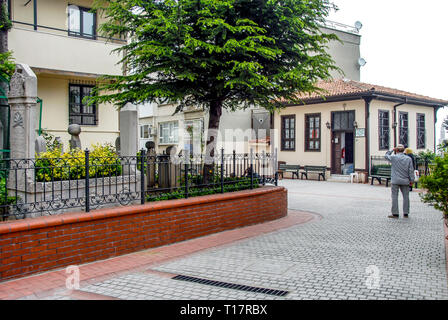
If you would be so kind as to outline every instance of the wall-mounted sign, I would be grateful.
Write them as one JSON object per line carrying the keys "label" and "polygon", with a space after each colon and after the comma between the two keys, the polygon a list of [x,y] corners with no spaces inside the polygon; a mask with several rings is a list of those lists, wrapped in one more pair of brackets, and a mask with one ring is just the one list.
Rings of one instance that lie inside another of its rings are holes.
{"label": "wall-mounted sign", "polygon": [[365,128],[357,128],[355,134],[356,137],[365,137]]}

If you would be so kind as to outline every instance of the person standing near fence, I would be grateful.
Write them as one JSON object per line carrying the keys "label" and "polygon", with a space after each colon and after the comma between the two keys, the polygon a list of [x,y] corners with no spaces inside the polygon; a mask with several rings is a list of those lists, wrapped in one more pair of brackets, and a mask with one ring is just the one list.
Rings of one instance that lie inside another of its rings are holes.
{"label": "person standing near fence", "polygon": [[406,219],[409,215],[410,208],[409,195],[409,189],[413,184],[415,179],[414,172],[414,167],[411,158],[404,154],[405,149],[403,145],[398,145],[396,148],[386,153],[385,157],[391,164],[391,188],[392,204],[391,215],[387,216],[390,218],[399,218],[398,199],[399,189],[403,196],[403,214]]}

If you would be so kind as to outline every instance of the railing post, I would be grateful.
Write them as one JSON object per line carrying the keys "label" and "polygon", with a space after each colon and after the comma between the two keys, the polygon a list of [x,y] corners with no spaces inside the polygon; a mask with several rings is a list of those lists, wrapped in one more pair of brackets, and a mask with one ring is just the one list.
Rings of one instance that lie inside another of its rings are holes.
{"label": "railing post", "polygon": [[273,165],[275,176],[275,186],[278,186],[278,148],[275,148],[274,153],[274,165]]}
{"label": "railing post", "polygon": [[141,149],[141,153],[140,158],[141,166],[140,170],[141,170],[140,175],[141,179],[140,183],[141,193],[141,204],[143,205],[145,202],[145,197],[146,193],[145,186],[146,186],[145,181],[145,166],[146,160],[145,158],[146,154],[144,149]]}
{"label": "railing post", "polygon": [[253,150],[251,147],[250,152],[250,160],[249,158],[250,164],[250,189],[253,189]]}
{"label": "railing post", "polygon": [[87,149],[85,149],[85,167],[86,171],[85,178],[85,210],[86,212],[90,212],[90,194],[89,183],[90,185],[89,178],[89,150]]}
{"label": "railing post", "polygon": [[237,151],[233,150],[233,177],[236,178],[236,152]]}
{"label": "railing post", "polygon": [[221,151],[221,172],[220,176],[221,188],[221,193],[224,193],[224,148],[222,148]]}
{"label": "railing post", "polygon": [[189,163],[189,154],[187,153],[185,160],[185,174],[184,172],[185,178],[185,198],[188,198],[189,196],[189,185],[188,181]]}

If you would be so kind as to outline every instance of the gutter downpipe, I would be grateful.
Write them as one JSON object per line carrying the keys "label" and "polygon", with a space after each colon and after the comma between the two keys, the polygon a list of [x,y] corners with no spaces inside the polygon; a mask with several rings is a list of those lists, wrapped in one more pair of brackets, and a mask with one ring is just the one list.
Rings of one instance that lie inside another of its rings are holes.
{"label": "gutter downpipe", "polygon": [[370,128],[369,124],[370,120],[370,104],[374,97],[370,96],[368,97],[363,97],[363,98],[365,102],[365,170],[366,172],[365,183],[368,183],[370,172],[370,145],[369,141],[370,137],[369,132]]}
{"label": "gutter downpipe", "polygon": [[37,96],[37,100],[36,102],[40,104],[39,120],[38,135],[41,136],[42,132],[42,127],[41,129],[42,121],[42,114],[43,100],[38,97]]}
{"label": "gutter downpipe", "polygon": [[436,139],[437,127],[436,125],[437,121],[437,114],[438,110],[442,107],[438,106],[434,106],[434,153],[438,152],[437,151],[437,143]]}
{"label": "gutter downpipe", "polygon": [[404,102],[397,104],[393,106],[393,111],[394,121],[392,127],[393,125],[394,141],[394,149],[397,145],[397,129],[398,125],[397,120],[397,107],[398,107],[407,103],[408,102],[407,98],[404,98]]}

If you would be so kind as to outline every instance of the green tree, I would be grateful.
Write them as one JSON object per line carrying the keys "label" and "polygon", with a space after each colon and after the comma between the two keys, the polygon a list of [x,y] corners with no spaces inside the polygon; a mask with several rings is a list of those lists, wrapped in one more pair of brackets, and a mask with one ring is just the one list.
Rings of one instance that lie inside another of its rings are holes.
{"label": "green tree", "polygon": [[443,120],[442,125],[442,127],[446,130],[448,130],[448,116]]}
{"label": "green tree", "polygon": [[423,202],[431,204],[435,209],[440,210],[443,214],[448,223],[448,148],[445,148],[441,155],[435,157],[434,162],[435,163],[433,168],[428,176],[424,176],[420,178],[420,182],[423,188],[428,192],[420,194]]}
{"label": "green tree", "polygon": [[[309,93],[319,91],[315,84],[320,79],[329,79],[331,70],[339,70],[326,50],[328,42],[338,38],[333,34],[323,34],[319,27],[334,5],[327,0],[161,0],[155,1],[127,0],[122,1],[108,0],[96,0],[94,9],[103,14],[108,21],[100,27],[100,33],[109,38],[120,36],[129,39],[128,44],[116,50],[123,55],[121,62],[129,72],[123,76],[105,76],[95,90],[96,96],[90,99],[90,103],[112,102],[120,108],[127,103],[157,102],[178,103],[176,113],[191,105],[202,107],[209,112],[209,117],[206,147],[206,159],[211,159],[215,155],[216,137],[223,108],[233,111],[240,108],[247,108],[253,105],[261,106],[272,112],[284,106],[280,101],[298,102],[297,92]],[[209,163],[204,170],[204,176],[207,180],[213,166]]]}

